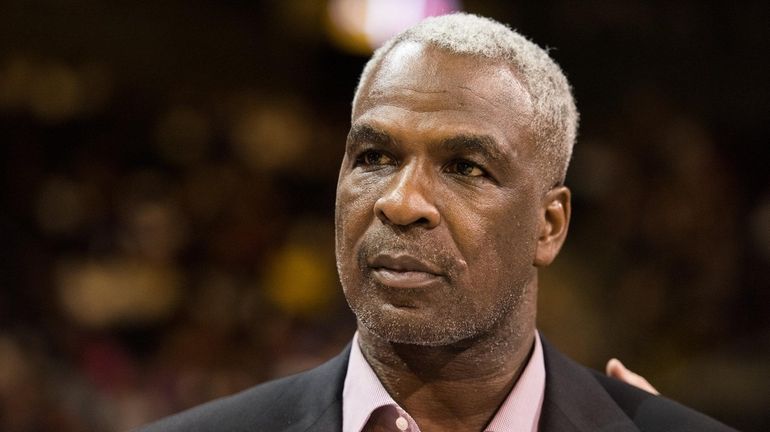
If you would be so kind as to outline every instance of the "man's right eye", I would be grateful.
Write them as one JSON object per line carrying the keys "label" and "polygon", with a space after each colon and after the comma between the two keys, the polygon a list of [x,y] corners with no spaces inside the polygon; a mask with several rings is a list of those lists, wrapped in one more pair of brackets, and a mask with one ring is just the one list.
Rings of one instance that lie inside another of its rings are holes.
{"label": "man's right eye", "polygon": [[395,161],[391,157],[384,153],[379,151],[373,150],[369,150],[364,152],[356,158],[356,165],[373,166],[395,165]]}

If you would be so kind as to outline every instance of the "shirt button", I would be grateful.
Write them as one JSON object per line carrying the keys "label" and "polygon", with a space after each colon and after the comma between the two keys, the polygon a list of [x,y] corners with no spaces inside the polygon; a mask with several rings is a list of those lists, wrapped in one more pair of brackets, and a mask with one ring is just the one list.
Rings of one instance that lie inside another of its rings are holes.
{"label": "shirt button", "polygon": [[408,429],[409,423],[404,417],[400,416],[396,419],[395,423],[396,427],[401,431],[405,431]]}

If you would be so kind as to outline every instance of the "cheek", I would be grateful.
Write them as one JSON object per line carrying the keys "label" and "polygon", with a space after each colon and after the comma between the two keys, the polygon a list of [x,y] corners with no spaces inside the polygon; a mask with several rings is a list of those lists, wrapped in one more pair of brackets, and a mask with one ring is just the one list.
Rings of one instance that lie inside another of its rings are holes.
{"label": "cheek", "polygon": [[377,194],[376,187],[358,182],[348,176],[343,176],[338,183],[336,198],[335,219],[337,248],[339,253],[341,247],[354,245],[368,227],[374,215],[373,207]]}
{"label": "cheek", "polygon": [[[525,199],[509,200],[498,199],[485,202],[453,200],[455,204],[452,209],[445,212],[455,241],[464,258],[482,273],[487,272],[498,272],[533,262],[537,232],[537,213],[532,203]],[[506,205],[500,205],[501,200]]]}

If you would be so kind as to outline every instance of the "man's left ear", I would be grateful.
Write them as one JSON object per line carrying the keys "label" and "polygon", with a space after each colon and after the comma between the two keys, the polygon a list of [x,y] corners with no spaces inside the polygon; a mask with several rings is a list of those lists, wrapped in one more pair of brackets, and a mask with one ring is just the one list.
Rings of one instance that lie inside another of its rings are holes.
{"label": "man's left ear", "polygon": [[538,267],[544,267],[549,265],[555,258],[558,254],[566,238],[568,229],[571,211],[571,192],[566,186],[556,186],[545,194],[541,208],[540,221],[540,228],[537,240],[537,247],[535,255],[534,265]]}

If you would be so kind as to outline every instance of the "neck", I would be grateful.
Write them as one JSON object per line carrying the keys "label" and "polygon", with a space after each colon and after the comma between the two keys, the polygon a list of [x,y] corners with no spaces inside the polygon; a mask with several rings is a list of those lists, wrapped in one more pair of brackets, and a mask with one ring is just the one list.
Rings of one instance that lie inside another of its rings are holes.
{"label": "neck", "polygon": [[416,420],[423,432],[434,430],[473,431],[481,430],[492,418],[515,384],[528,361],[534,344],[534,307],[526,311],[516,310],[517,317],[528,316],[525,320],[515,319],[502,323],[486,334],[445,346],[425,346],[393,343],[368,331],[364,326],[359,324],[359,342],[363,354],[390,395],[401,406]]}

